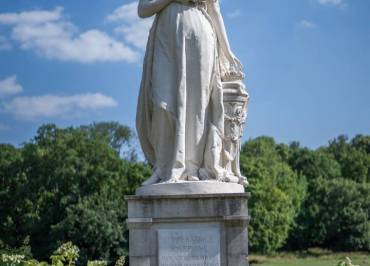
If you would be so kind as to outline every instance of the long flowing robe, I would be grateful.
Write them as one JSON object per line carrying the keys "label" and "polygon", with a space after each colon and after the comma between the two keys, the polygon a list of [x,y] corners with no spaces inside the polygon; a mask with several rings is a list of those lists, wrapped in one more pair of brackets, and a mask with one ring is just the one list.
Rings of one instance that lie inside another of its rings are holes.
{"label": "long flowing robe", "polygon": [[224,128],[224,114],[221,75],[222,64],[218,55],[221,55],[216,35],[212,26],[212,21],[205,9],[173,2],[157,14],[150,32],[144,62],[143,72],[137,111],[137,131],[143,151],[147,159],[154,167],[155,173],[160,176],[162,181],[186,179],[187,176],[195,176],[201,179],[220,179],[223,174],[220,158],[222,147]]}

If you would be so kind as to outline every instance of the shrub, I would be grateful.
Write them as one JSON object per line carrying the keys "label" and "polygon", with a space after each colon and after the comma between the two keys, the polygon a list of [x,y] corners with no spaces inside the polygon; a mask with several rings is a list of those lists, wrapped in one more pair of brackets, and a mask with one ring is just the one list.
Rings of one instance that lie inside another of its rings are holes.
{"label": "shrub", "polygon": [[[34,259],[26,259],[26,256],[22,255],[12,254],[14,255],[2,254],[0,258],[0,265],[3,266],[74,266],[79,258],[79,248],[71,242],[68,242],[61,245],[53,254],[50,258],[51,264],[44,261],[40,262]],[[91,261],[87,261],[86,266],[107,266],[108,262],[104,260],[93,260]],[[126,261],[124,255],[116,261],[115,266],[124,266]]]}

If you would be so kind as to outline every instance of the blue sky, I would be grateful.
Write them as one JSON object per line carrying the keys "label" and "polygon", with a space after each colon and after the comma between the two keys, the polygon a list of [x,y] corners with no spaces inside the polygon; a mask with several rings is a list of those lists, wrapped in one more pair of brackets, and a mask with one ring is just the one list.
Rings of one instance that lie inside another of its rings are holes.
{"label": "blue sky", "polygon": [[[304,146],[319,147],[340,134],[370,134],[370,0],[222,0],[221,6],[233,50],[245,65],[247,86],[251,97],[248,122],[244,139],[264,135],[273,136],[280,142],[300,141]],[[40,124],[50,122],[63,126],[87,124],[95,121],[113,120],[134,127],[137,96],[140,82],[142,58],[150,20],[140,20],[136,17],[134,1],[100,0],[89,1],[75,0],[0,0],[0,143],[9,143],[17,145],[32,138]]]}

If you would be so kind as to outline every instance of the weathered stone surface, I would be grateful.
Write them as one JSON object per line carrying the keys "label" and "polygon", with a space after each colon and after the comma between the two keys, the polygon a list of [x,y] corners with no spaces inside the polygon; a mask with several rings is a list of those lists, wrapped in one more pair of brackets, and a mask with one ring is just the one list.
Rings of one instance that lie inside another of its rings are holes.
{"label": "weathered stone surface", "polygon": [[[129,213],[127,222],[130,232],[130,266],[137,266],[179,265],[194,266],[201,265],[216,266],[220,265],[225,266],[247,266],[248,245],[247,232],[247,227],[249,220],[247,202],[249,193],[235,193],[232,194],[173,195],[159,196],[128,196]],[[178,237],[176,243],[176,237],[170,241],[171,235]],[[203,261],[197,261],[198,257],[203,257]]]}
{"label": "weathered stone surface", "polygon": [[144,186],[141,187],[136,190],[136,195],[140,196],[151,195],[183,195],[206,194],[215,194],[238,193],[244,193],[244,186],[239,184],[231,183],[223,183],[215,181],[197,181],[193,182],[189,182],[167,183],[162,183]]}
{"label": "weathered stone surface", "polygon": [[179,264],[184,265],[206,265],[219,266],[221,265],[220,254],[220,229],[217,227],[211,227],[187,229],[158,229],[158,256],[159,266],[171,266]]}
{"label": "weathered stone surface", "polygon": [[249,220],[247,202],[249,194],[245,193],[244,186],[248,185],[247,179],[241,174],[239,165],[240,143],[247,114],[249,96],[245,89],[243,67],[230,48],[218,1],[210,0],[139,0],[138,13],[142,18],[157,14],[149,35],[139,96],[136,122],[138,135],[145,157],[153,167],[153,175],[136,192],[136,196],[127,196],[129,213],[127,222],[130,232],[130,266],[238,266],[248,265],[246,258],[248,252],[247,225]]}
{"label": "weathered stone surface", "polygon": [[[159,14],[154,21],[149,35],[138,102],[136,121],[138,135],[145,157],[154,168],[153,175],[142,185],[148,185],[166,182],[212,180],[220,182],[248,184],[246,178],[241,175],[239,168],[239,153],[242,128],[245,122],[248,94],[245,92],[243,66],[231,50],[219,5],[220,1],[208,0],[139,0],[138,12],[144,17]],[[224,95],[220,86],[224,82]]]}

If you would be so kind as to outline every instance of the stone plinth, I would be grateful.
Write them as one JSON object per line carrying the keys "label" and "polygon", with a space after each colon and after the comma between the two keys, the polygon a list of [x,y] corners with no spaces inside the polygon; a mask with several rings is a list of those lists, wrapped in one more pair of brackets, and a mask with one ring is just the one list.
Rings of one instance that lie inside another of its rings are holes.
{"label": "stone plinth", "polygon": [[128,218],[127,223],[130,233],[130,266],[247,266],[248,245],[247,226],[249,221],[247,201],[249,197],[248,193],[218,193],[212,194],[172,195],[153,195],[127,196],[128,206]]}
{"label": "stone plinth", "polygon": [[159,195],[188,195],[211,194],[220,194],[243,193],[245,192],[244,186],[234,183],[227,183],[215,181],[196,181],[192,182],[186,181],[188,182],[166,183],[160,183],[147,186],[142,186],[136,190],[136,195],[141,196],[145,196],[152,195],[150,196]]}

